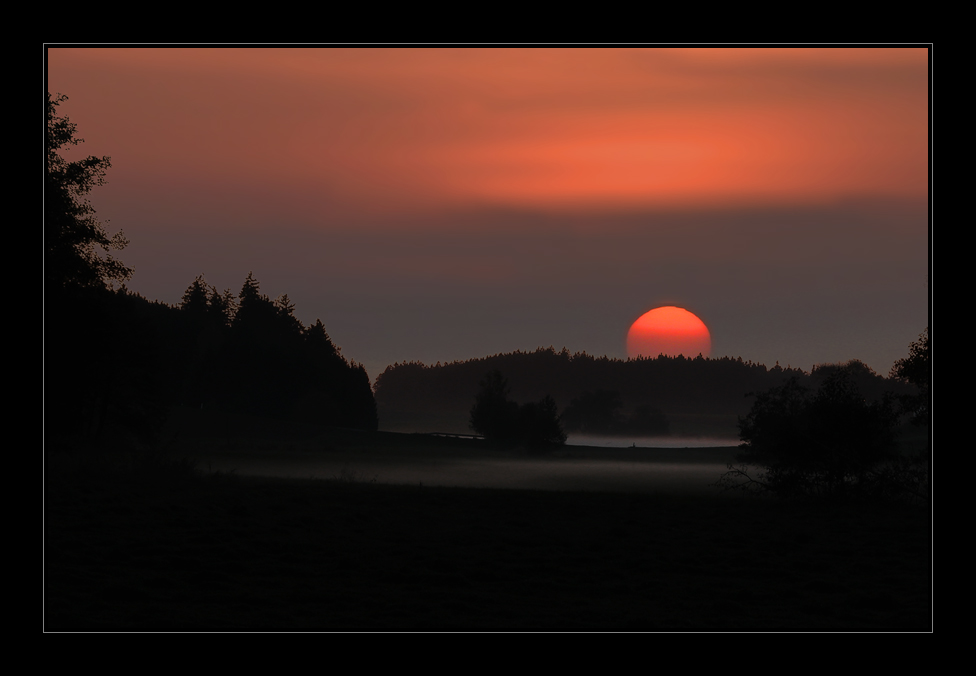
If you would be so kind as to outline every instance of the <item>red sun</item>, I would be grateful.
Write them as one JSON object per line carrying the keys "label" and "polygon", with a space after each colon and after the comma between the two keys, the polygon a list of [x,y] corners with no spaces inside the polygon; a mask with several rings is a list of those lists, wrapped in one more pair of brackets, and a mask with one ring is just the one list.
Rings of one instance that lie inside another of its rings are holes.
{"label": "red sun", "polygon": [[655,308],[644,314],[633,323],[627,334],[627,352],[630,359],[642,355],[647,358],[655,358],[661,354],[671,356],[682,355],[691,358],[701,355],[707,357],[711,350],[711,339],[709,329],[696,315],[682,308],[671,306]]}

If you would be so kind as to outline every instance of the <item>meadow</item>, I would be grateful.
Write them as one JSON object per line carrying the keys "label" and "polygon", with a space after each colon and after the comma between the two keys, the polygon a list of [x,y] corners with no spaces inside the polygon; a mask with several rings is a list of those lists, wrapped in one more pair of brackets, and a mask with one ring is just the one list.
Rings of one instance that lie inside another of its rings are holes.
{"label": "meadow", "polygon": [[[794,630],[931,631],[931,517],[926,507],[776,501],[706,492],[506,489],[380,483],[356,469],[314,479],[251,476],[213,469],[213,458],[222,454],[274,457],[284,455],[415,458],[510,455],[517,462],[524,453],[486,449],[476,441],[400,434],[278,429],[271,425],[185,441],[156,456],[87,449],[49,455],[46,468],[45,521],[45,629],[50,630],[581,630]],[[605,450],[574,447],[565,453],[595,454]]]}

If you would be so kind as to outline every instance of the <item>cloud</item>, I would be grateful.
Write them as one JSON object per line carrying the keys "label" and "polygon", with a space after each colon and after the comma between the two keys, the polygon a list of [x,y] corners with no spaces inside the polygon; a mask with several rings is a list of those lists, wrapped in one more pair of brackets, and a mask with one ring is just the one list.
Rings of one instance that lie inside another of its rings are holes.
{"label": "cloud", "polygon": [[927,188],[927,54],[925,50],[467,49],[270,49],[80,49],[50,51],[51,86],[82,90],[87,129],[132,171],[165,190],[185,184],[233,183],[245,195],[285,193],[304,219],[326,219],[331,214],[383,216],[438,213],[463,207],[591,208],[821,203],[852,196],[925,196]]}

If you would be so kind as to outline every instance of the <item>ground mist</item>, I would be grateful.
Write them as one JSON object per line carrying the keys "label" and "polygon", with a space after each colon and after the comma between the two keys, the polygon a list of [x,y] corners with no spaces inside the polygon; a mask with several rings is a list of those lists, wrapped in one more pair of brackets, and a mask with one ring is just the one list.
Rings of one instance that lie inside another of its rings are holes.
{"label": "ground mist", "polygon": [[212,473],[190,461],[163,463],[164,470],[49,465],[45,497],[45,629],[50,630],[401,630],[609,629],[614,630],[931,630],[931,535],[929,511],[917,508],[771,502],[767,500],[585,492],[445,488],[379,485],[355,475],[316,480],[254,478]]}

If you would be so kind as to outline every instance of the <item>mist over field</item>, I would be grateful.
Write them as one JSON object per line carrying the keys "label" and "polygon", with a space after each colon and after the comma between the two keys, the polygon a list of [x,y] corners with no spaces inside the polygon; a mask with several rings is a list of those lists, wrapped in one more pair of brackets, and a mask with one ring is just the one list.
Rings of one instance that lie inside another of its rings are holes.
{"label": "mist over field", "polygon": [[402,485],[571,491],[596,491],[680,495],[716,495],[720,492],[714,485],[735,455],[735,447],[657,448],[601,448],[567,445],[563,450],[541,457],[475,447],[469,443],[449,450],[416,448],[412,450],[388,448],[366,453],[347,452],[203,453],[200,460],[208,470],[250,476],[289,478],[308,478],[356,483],[398,484]]}

